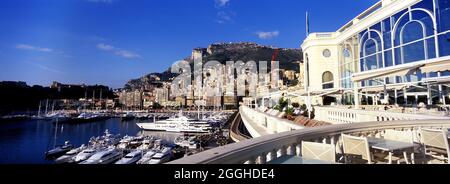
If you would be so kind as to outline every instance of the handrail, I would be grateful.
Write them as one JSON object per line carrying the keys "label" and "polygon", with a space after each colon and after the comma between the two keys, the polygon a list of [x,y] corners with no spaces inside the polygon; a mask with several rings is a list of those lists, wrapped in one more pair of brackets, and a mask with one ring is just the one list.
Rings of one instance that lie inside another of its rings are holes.
{"label": "handrail", "polygon": [[328,122],[335,124],[346,123],[355,123],[377,121],[384,121],[407,120],[432,120],[430,119],[450,120],[450,116],[443,116],[423,114],[409,114],[401,113],[386,111],[362,110],[356,109],[348,109],[337,107],[333,107],[318,106],[314,107],[315,111],[315,119]]}
{"label": "handrail", "polygon": [[239,127],[240,123],[241,125],[241,120],[239,111],[236,112],[238,113],[234,115],[233,120],[231,123],[229,134],[230,134],[230,138],[234,140],[232,141],[239,142],[247,139],[251,139],[252,137],[246,135],[240,132]]}
{"label": "handrail", "polygon": [[338,136],[342,133],[356,133],[390,129],[401,129],[412,128],[416,130],[420,127],[434,128],[437,127],[441,128],[446,127],[446,128],[450,127],[450,120],[416,120],[412,121],[401,121],[379,122],[370,122],[351,124],[342,124],[302,129],[264,136],[235,143],[219,147],[177,160],[168,163],[171,164],[225,164],[254,163],[259,158],[261,163],[265,162],[266,156],[275,155],[275,157],[280,150],[285,152],[290,150],[291,154],[298,154],[299,146],[302,140],[322,140],[328,138],[333,142],[337,141],[335,136]]}
{"label": "handrail", "polygon": [[[240,110],[241,117],[245,125],[253,137],[258,137],[263,135],[293,130],[294,129],[301,129],[305,127],[295,123],[286,119],[281,118],[273,115],[250,108],[246,106],[242,106],[238,109]],[[258,132],[259,136],[254,136],[251,132]]]}

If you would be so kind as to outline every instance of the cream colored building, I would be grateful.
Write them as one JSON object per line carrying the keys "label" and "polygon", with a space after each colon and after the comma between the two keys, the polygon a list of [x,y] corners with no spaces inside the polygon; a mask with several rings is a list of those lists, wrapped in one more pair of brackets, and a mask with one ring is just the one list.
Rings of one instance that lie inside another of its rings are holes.
{"label": "cream colored building", "polygon": [[448,94],[447,86],[450,82],[450,2],[446,0],[382,0],[374,5],[334,32],[310,33],[301,45],[304,55],[305,68],[304,77],[305,82],[304,89],[308,95],[302,94],[312,101],[312,105],[328,104],[333,102],[338,104],[359,105],[395,104],[414,105],[424,103],[429,105],[441,103],[445,104]]}

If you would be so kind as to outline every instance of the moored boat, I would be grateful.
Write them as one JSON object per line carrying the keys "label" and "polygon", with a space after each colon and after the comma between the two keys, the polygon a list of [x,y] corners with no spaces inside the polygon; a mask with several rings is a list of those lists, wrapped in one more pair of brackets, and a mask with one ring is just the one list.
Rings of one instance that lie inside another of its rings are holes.
{"label": "moored boat", "polygon": [[60,163],[58,164],[65,163],[73,163],[75,162],[75,158],[78,154],[79,153],[85,149],[86,149],[86,146],[84,145],[79,146],[81,147],[75,148],[67,152],[63,155],[59,157],[55,160],[55,163]]}
{"label": "moored boat", "polygon": [[172,150],[170,147],[164,147],[163,149],[159,151],[152,157],[148,163],[149,164],[161,164],[170,161],[173,155]]}
{"label": "moored boat", "polygon": [[148,151],[147,151],[137,163],[138,164],[148,164],[149,162],[157,152],[157,150],[153,149]]}
{"label": "moored boat", "polygon": [[136,150],[134,151],[133,151],[124,156],[123,158],[116,162],[114,163],[117,164],[134,164],[139,161],[142,157],[143,153],[144,152],[140,150]]}
{"label": "moored boat", "polygon": [[90,157],[86,160],[80,163],[81,164],[108,164],[113,163],[118,160],[122,157],[122,152],[114,148],[110,148],[103,151],[96,153]]}
{"label": "moored boat", "polygon": [[177,132],[198,133],[206,133],[211,132],[212,128],[208,122],[192,119],[190,119],[185,116],[180,115],[177,117],[171,118],[164,120],[158,121],[151,123],[137,123],[137,126],[145,130],[158,131]]}
{"label": "moored boat", "polygon": [[88,148],[84,150],[77,154],[74,158],[74,162],[77,163],[82,162],[88,159],[93,155],[100,151],[102,151],[97,149],[92,148]]}
{"label": "moored boat", "polygon": [[70,141],[66,141],[64,145],[57,146],[53,149],[50,150],[45,153],[46,158],[49,159],[53,159],[61,156],[65,154],[66,152],[70,151],[73,147],[73,145],[68,142]]}

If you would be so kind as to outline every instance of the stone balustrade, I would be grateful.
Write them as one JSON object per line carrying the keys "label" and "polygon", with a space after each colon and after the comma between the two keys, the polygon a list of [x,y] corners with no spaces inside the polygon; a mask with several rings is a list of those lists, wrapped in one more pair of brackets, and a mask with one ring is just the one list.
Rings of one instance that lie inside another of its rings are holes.
{"label": "stone balustrade", "polygon": [[359,110],[355,109],[349,109],[338,107],[325,107],[315,106],[314,109],[315,117],[313,118],[320,121],[324,121],[335,124],[354,123],[366,122],[377,121],[384,121],[407,120],[415,120],[446,119],[450,119],[450,117],[446,116],[433,115],[417,114],[410,114],[382,111]]}
{"label": "stone balustrade", "polygon": [[283,132],[300,129],[305,128],[302,126],[294,123],[294,122],[284,119],[250,108],[246,106],[240,106],[240,113],[242,121],[252,137],[256,137]]}
{"label": "stone balustrade", "polygon": [[[342,153],[341,146],[341,133],[354,135],[379,137],[383,136],[384,130],[391,129],[407,131],[412,131],[417,135],[419,128],[433,128],[438,129],[450,127],[450,120],[416,120],[412,121],[400,121],[378,122],[367,122],[351,124],[340,124],[311,128],[306,128],[275,134],[267,135],[219,147],[177,160],[168,163],[171,164],[240,164],[244,163],[251,164],[263,164],[284,155],[301,155],[301,141],[307,141],[320,142],[335,145],[337,154]],[[416,135],[416,140],[418,139]]]}

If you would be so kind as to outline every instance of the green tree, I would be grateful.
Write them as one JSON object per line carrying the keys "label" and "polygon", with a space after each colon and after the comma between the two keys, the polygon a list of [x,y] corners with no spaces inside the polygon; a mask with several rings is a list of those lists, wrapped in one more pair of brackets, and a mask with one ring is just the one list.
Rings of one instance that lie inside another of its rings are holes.
{"label": "green tree", "polygon": [[152,107],[154,109],[162,109],[162,106],[160,104],[155,102]]}

